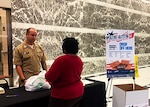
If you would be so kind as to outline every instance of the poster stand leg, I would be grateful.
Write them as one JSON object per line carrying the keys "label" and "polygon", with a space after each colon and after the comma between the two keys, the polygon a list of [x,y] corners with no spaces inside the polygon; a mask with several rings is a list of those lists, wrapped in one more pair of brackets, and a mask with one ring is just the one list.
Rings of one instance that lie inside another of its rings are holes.
{"label": "poster stand leg", "polygon": [[[109,102],[110,94],[112,83],[113,78],[112,80],[112,78],[108,78],[108,81],[106,89],[106,95],[108,95],[109,96],[105,98],[107,98],[107,102]],[[108,93],[109,94],[107,94],[107,93]]]}
{"label": "poster stand leg", "polygon": [[135,81],[135,77],[133,77],[133,90],[135,90],[135,83],[136,85]]}

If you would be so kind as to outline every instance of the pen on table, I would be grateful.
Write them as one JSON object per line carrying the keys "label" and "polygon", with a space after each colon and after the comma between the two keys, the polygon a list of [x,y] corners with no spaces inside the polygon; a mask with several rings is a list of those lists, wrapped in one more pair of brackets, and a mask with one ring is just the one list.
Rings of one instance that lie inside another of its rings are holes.
{"label": "pen on table", "polygon": [[17,97],[19,95],[17,94],[9,94],[11,95],[6,95],[7,98],[13,97]]}

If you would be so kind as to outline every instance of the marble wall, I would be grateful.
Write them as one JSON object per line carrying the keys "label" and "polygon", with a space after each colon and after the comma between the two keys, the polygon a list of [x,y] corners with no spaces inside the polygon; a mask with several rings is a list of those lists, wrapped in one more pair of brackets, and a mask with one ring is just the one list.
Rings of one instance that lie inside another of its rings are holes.
{"label": "marble wall", "polygon": [[48,64],[50,65],[54,59],[58,56],[62,54],[61,46],[62,40],[66,37],[73,37],[77,38],[80,44],[79,56],[81,57],[84,63],[84,68],[82,76],[87,75],[106,72],[105,67],[105,39],[106,29],[114,29],[135,30],[135,52],[139,57],[139,66],[150,65],[150,29],[149,31],[150,25],[150,4],[144,3],[140,0],[12,0],[12,23],[13,31],[12,29],[13,35],[13,49],[20,43],[24,40],[25,34],[25,30],[29,27],[34,27],[39,30],[39,35],[38,40],[39,44],[43,46],[48,59]]}

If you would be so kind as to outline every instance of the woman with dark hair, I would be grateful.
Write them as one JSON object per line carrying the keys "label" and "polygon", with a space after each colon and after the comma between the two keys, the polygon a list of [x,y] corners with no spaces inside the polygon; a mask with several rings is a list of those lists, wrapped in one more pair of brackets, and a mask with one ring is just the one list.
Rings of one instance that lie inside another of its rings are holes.
{"label": "woman with dark hair", "polygon": [[51,96],[49,104],[49,107],[79,107],[80,102],[84,92],[84,88],[83,84],[81,80],[81,75],[83,67],[83,63],[81,59],[77,56],[78,50],[78,41],[74,38],[64,38],[62,48],[64,55],[58,57],[51,66],[50,68],[45,75],[46,80],[51,84]]}

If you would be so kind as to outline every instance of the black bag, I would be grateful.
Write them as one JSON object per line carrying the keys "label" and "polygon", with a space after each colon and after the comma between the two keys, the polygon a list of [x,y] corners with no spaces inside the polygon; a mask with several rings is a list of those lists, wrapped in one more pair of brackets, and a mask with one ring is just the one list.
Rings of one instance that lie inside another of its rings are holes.
{"label": "black bag", "polygon": [[[4,89],[9,89],[8,81],[5,78],[0,78],[0,81],[2,81],[2,82],[0,82],[0,87],[4,88]],[[3,82],[4,81],[4,82]]]}

